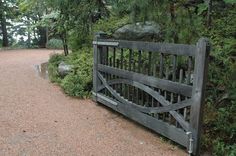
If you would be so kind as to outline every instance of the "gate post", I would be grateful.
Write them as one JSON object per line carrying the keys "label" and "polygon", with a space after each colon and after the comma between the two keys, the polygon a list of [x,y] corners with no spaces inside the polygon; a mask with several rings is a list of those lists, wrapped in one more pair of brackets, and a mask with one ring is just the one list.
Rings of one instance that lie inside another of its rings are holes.
{"label": "gate post", "polygon": [[96,33],[94,38],[93,45],[93,61],[94,59],[93,68],[93,100],[97,102],[97,98],[98,86],[102,83],[99,81],[98,74],[98,64],[100,64],[101,63],[102,51],[103,48],[98,46],[98,43],[99,39],[105,38],[106,34],[103,32],[99,32],[97,33]]}
{"label": "gate post", "polygon": [[198,156],[200,153],[200,142],[202,123],[204,102],[205,90],[207,76],[208,66],[208,58],[210,51],[210,44],[207,38],[200,38],[198,42],[196,48],[195,62],[194,69],[194,77],[193,84],[192,97],[194,102],[191,106],[190,117],[190,130],[192,133],[193,140],[192,149],[189,149],[189,146],[188,149],[189,151],[193,151],[193,154]]}

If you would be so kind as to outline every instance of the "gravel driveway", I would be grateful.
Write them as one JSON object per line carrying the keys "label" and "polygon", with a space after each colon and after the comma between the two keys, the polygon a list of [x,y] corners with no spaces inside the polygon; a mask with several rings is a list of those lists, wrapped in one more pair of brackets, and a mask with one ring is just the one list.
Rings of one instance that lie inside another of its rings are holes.
{"label": "gravel driveway", "polygon": [[150,156],[182,156],[187,155],[184,150],[180,149],[176,146],[164,141],[156,134],[101,105],[97,105],[90,100],[81,100],[72,98],[64,95],[60,88],[46,80],[38,76],[34,66],[47,61],[52,50],[10,50],[8,51],[0,51],[0,156],[92,156]]}

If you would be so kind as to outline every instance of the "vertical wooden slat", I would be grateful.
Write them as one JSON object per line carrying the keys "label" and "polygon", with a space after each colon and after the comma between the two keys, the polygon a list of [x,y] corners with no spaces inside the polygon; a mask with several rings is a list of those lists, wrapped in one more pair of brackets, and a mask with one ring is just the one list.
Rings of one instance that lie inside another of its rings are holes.
{"label": "vertical wooden slat", "polygon": [[[187,79],[187,83],[189,86],[191,82],[191,78],[192,66],[192,58],[190,55],[188,58],[188,63],[187,76],[186,81]],[[183,115],[185,120],[187,120],[187,113],[188,109],[186,108],[184,108],[184,114]],[[184,99],[188,99],[188,97],[187,97]]]}
{"label": "vertical wooden slat", "polygon": [[[116,91],[120,94],[121,91],[120,90],[121,87],[119,86],[122,84],[116,84],[116,88],[117,90]],[[118,59],[116,59],[116,68],[118,68],[119,70],[120,66],[120,60]],[[116,78],[118,79],[120,77],[117,76]]]}
{"label": "vertical wooden slat", "polygon": [[132,62],[133,56],[133,50],[131,49],[129,49],[129,71],[131,71]]}
{"label": "vertical wooden slat", "polygon": [[[109,58],[108,46],[104,46],[103,49],[103,53],[104,65],[108,65],[108,56]],[[104,73],[105,79],[108,80],[108,73]],[[109,91],[106,89],[105,90],[105,95],[108,96]]]}
{"label": "vertical wooden slat", "polygon": [[116,66],[115,61],[116,63],[116,48],[114,46],[113,51],[113,67],[115,67]]}
{"label": "vertical wooden slat", "polygon": [[[125,50],[121,49],[120,60],[120,69],[123,69],[124,57],[124,51]],[[120,95],[123,96],[124,95],[123,92],[123,84],[120,84]]]}
{"label": "vertical wooden slat", "polygon": [[[172,81],[176,81],[176,75],[177,61],[177,55],[173,55],[173,59],[172,57],[173,62],[172,65],[173,65],[172,70]],[[174,101],[174,93],[171,93],[171,99],[170,103],[172,104]],[[169,120],[171,121],[172,116],[169,114]]]}
{"label": "vertical wooden slat", "polygon": [[[179,76],[179,83],[182,83],[183,79],[183,69],[180,69]],[[181,100],[181,96],[179,93],[178,96],[177,102],[180,102]],[[177,121],[176,122],[176,127],[179,127],[179,125]],[[184,109],[186,109],[185,107]],[[177,112],[179,112],[178,110]]]}
{"label": "vertical wooden slat", "polygon": [[[163,72],[164,68],[164,54],[162,53],[160,53],[160,63],[159,72],[159,76],[162,80],[163,76],[163,74],[164,70]],[[159,94],[161,94],[162,90],[160,88],[159,90]]]}
{"label": "vertical wooden slat", "polygon": [[[169,67],[167,65],[165,75],[165,79],[168,80],[169,71]],[[164,91],[164,97],[167,101],[168,100],[167,97],[168,99],[167,95],[167,91]],[[167,115],[170,113],[164,113],[163,116],[163,120],[165,120]]]}
{"label": "vertical wooden slat", "polygon": [[[136,95],[136,88],[134,87],[132,87],[132,100],[135,104],[137,102]],[[134,59],[133,61],[133,70],[135,73],[136,69],[136,63]]]}
{"label": "vertical wooden slat", "polygon": [[[152,71],[154,77],[157,77],[157,61],[156,63],[157,59],[157,53],[152,53],[152,56],[154,57],[151,57]],[[156,106],[158,107],[161,105],[156,101],[155,101],[153,97],[151,97],[151,101],[152,107]],[[156,114],[155,116],[158,120],[159,118],[159,114]],[[154,87],[152,89],[156,90]]]}
{"label": "vertical wooden slat", "polygon": [[142,57],[142,53],[139,49],[138,54],[138,73],[142,72],[141,71],[142,59],[141,61]]}
{"label": "vertical wooden slat", "polygon": [[163,71],[164,67],[163,69],[164,61],[164,57],[163,53],[160,53],[160,67],[159,71],[160,71],[159,75],[162,80],[163,77]]}
{"label": "vertical wooden slat", "polygon": [[[145,56],[145,52],[143,51],[141,51],[141,62],[139,63],[140,65],[140,73],[145,74],[145,59],[144,61]],[[140,105],[144,106],[145,105],[144,100],[144,94],[143,90],[139,89],[140,103]]]}
{"label": "vertical wooden slat", "polygon": [[[128,100],[129,100],[128,93],[129,89],[128,91],[128,85],[124,84],[124,98]],[[127,62],[128,61],[124,60],[124,69],[127,70]]]}
{"label": "vertical wooden slat", "polygon": [[121,62],[120,69],[123,69],[124,57],[124,51],[122,47],[120,57]]}
{"label": "vertical wooden slat", "polygon": [[[129,49],[129,58],[128,65],[129,63],[128,67],[129,69],[127,70],[131,71],[132,67],[131,69],[133,57],[133,53],[132,49]],[[132,87],[130,86],[128,86],[128,100],[132,100],[130,96],[131,96]]]}
{"label": "vertical wooden slat", "polygon": [[[147,67],[148,65],[147,71],[147,75],[151,76],[152,71],[151,67],[152,69],[152,52],[148,52],[148,62]],[[149,104],[147,105],[152,107],[153,105],[152,101],[150,101],[150,97],[149,94],[146,94],[146,103]]]}
{"label": "vertical wooden slat", "polygon": [[[114,46],[113,51],[113,62],[112,60],[113,64],[113,67],[116,67],[116,48]],[[113,85],[114,90],[116,90],[116,85]],[[116,77],[117,76],[113,75],[113,79],[116,79]]]}
{"label": "vertical wooden slat", "polygon": [[[138,52],[138,71],[136,72],[140,73],[141,71],[141,66],[142,60],[141,62],[142,57],[142,53],[140,49]],[[137,103],[139,106],[140,100],[139,102],[140,98],[140,92],[138,88],[137,88],[136,92],[137,91],[136,93]]]}
{"label": "vertical wooden slat", "polygon": [[[112,57],[109,57],[109,64],[108,64],[111,68],[112,66]],[[112,76],[113,75],[109,74],[109,80],[112,80]],[[109,93],[109,97],[112,97],[112,95],[113,94]]]}
{"label": "vertical wooden slat", "polygon": [[[164,70],[163,72],[164,68],[164,54],[162,53],[160,53],[160,63],[159,72],[159,76],[162,80],[163,76],[163,74]],[[165,113],[162,113],[161,116],[162,116],[162,120],[166,119],[165,118]],[[160,96],[162,91],[160,88],[159,91]]]}
{"label": "vertical wooden slat", "polygon": [[[132,49],[129,49],[129,62],[128,60],[129,65],[128,66],[130,72],[132,68],[131,67],[132,65],[133,53]],[[128,86],[128,93],[127,97],[128,95],[128,100],[132,100],[130,96],[131,96],[131,88],[132,90],[131,86]]]}
{"label": "vertical wooden slat", "polygon": [[153,74],[151,74],[152,72],[152,68],[151,70],[152,66],[152,52],[149,52],[148,55],[148,74],[149,76]]}

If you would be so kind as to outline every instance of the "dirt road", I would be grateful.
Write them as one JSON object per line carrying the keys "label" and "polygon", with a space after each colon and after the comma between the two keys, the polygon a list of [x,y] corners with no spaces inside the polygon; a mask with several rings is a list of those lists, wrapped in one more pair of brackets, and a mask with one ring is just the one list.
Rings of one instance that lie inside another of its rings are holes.
{"label": "dirt road", "polygon": [[34,66],[49,60],[49,54],[53,52],[52,50],[12,50],[10,51],[0,51],[0,156],[92,156],[150,156],[182,156],[187,155],[184,151],[164,141],[156,134],[131,121],[103,106],[97,105],[90,100],[79,100],[64,95],[60,88],[46,80],[38,76]]}

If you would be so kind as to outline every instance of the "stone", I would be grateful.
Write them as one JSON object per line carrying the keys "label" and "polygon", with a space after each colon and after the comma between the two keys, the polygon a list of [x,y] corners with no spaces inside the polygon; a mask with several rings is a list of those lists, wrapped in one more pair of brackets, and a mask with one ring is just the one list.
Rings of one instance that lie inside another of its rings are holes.
{"label": "stone", "polygon": [[155,40],[156,41],[161,41],[161,34],[160,27],[157,23],[150,21],[152,22],[148,22],[148,21],[143,23],[139,22],[134,24],[129,24],[122,27],[116,30],[113,36],[116,39],[133,40],[151,41]]}
{"label": "stone", "polygon": [[59,65],[58,68],[59,75],[63,77],[69,74],[72,70],[73,66],[71,65],[66,64],[63,60]]}

